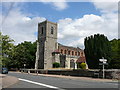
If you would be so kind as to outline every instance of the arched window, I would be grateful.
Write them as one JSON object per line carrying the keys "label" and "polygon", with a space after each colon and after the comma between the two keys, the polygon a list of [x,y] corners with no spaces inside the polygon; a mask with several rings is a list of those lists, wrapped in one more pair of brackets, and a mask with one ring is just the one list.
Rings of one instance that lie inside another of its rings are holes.
{"label": "arched window", "polygon": [[65,50],[64,53],[65,55],[67,52],[67,50]]}
{"label": "arched window", "polygon": [[74,55],[74,51],[72,51],[72,55]]}
{"label": "arched window", "polygon": [[83,57],[83,52],[81,52],[81,57]]}
{"label": "arched window", "polygon": [[75,52],[75,55],[77,55],[77,52]]}
{"label": "arched window", "polygon": [[54,30],[53,26],[52,28],[51,26],[51,34],[53,34]]}
{"label": "arched window", "polygon": [[70,68],[75,68],[75,64],[73,59],[71,60],[70,61]]}
{"label": "arched window", "polygon": [[68,55],[70,55],[70,51],[68,51]]}
{"label": "arched window", "polygon": [[61,48],[61,54],[63,54],[63,50]]}

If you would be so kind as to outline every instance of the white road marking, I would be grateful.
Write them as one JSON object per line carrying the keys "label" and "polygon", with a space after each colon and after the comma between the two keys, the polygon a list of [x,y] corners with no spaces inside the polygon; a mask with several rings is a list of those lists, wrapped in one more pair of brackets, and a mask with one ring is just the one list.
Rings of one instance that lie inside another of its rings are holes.
{"label": "white road marking", "polygon": [[45,84],[32,81],[26,79],[18,78],[19,80],[31,83],[38,85],[44,86],[50,88],[61,90],[64,90],[57,87]]}

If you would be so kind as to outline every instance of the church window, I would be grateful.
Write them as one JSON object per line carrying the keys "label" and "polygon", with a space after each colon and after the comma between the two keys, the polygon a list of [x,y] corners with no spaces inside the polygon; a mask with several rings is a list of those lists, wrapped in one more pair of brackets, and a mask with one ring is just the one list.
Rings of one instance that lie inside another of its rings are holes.
{"label": "church window", "polygon": [[80,56],[80,52],[78,52],[78,56]]}
{"label": "church window", "polygon": [[83,57],[83,52],[81,52],[81,56]]}
{"label": "church window", "polygon": [[65,50],[64,53],[65,54],[68,52]]}
{"label": "church window", "polygon": [[75,52],[75,55],[77,55],[77,52]]}
{"label": "church window", "polygon": [[68,55],[70,55],[70,51],[68,51]]}
{"label": "church window", "polygon": [[72,51],[72,55],[74,55],[74,51]]}
{"label": "church window", "polygon": [[42,26],[41,28],[41,34],[43,34],[43,32],[44,28]]}
{"label": "church window", "polygon": [[63,55],[63,50],[61,48],[61,52]]}
{"label": "church window", "polygon": [[53,34],[53,32],[54,28],[52,26],[51,28],[51,34]]}

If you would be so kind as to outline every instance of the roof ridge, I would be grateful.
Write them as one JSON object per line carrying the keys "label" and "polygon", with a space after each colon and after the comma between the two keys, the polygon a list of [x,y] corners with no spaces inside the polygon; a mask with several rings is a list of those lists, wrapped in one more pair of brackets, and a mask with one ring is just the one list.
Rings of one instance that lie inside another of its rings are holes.
{"label": "roof ridge", "polygon": [[77,49],[82,50],[82,49],[78,47],[68,46],[58,43],[58,47],[60,44],[60,46],[64,46],[65,47]]}

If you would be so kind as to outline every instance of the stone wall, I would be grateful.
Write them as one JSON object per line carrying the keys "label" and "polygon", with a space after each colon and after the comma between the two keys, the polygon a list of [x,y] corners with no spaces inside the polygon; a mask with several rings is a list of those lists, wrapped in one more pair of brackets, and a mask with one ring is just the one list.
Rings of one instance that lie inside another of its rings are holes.
{"label": "stone wall", "polygon": [[[99,71],[100,70],[88,70],[84,69],[86,70],[80,69],[76,70],[68,69],[57,69],[49,70],[37,69],[39,70],[31,69],[21,69],[21,72],[30,73],[34,73],[47,74],[62,75],[71,76],[86,77],[101,78],[102,78],[102,71],[99,72]],[[120,70],[119,69],[115,70],[113,69],[111,70],[110,68],[109,70],[105,70],[105,78],[108,79],[119,79],[120,81]],[[96,73],[98,75],[98,72],[99,74],[99,76],[97,76],[96,77]]]}
{"label": "stone wall", "polygon": [[83,69],[79,70],[48,70],[48,74],[62,75],[72,76],[76,76],[89,77],[93,77],[94,73],[93,71],[85,70],[81,70]]}

